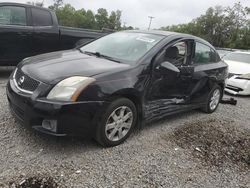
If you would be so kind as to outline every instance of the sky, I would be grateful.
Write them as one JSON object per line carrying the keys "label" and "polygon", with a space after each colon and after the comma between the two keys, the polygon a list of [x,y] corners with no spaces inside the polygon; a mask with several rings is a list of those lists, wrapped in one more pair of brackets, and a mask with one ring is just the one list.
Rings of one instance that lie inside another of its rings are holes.
{"label": "sky", "polygon": [[[122,24],[126,23],[126,26],[131,26],[139,28],[144,29],[148,28],[149,22],[149,16],[154,16],[151,27],[156,29],[161,27],[170,25],[190,22],[193,19],[205,13],[205,12],[209,7],[213,7],[217,5],[228,6],[232,6],[236,2],[241,1],[242,5],[250,7],[250,0],[64,0],[64,3],[69,3],[77,9],[89,9],[96,12],[98,8],[106,8],[109,12],[118,9],[122,11]],[[0,2],[16,2],[25,3],[32,0],[4,0],[0,0]],[[53,0],[44,0],[44,3],[46,7],[53,4]],[[43,0],[33,0],[39,2]]]}

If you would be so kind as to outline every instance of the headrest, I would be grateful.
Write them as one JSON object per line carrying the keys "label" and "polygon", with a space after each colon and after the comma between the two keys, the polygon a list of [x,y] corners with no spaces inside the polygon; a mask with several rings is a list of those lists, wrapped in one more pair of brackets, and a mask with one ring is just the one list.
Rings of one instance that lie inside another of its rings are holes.
{"label": "headrest", "polygon": [[165,55],[167,58],[176,59],[178,58],[179,52],[178,48],[175,46],[171,46],[173,47],[168,48],[165,53]]}

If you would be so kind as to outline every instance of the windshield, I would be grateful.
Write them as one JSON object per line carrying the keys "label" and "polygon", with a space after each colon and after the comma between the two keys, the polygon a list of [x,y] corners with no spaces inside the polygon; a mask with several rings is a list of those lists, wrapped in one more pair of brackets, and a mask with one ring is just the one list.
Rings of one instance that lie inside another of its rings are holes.
{"label": "windshield", "polygon": [[227,54],[226,57],[225,55],[223,59],[226,60],[237,61],[239,62],[250,63],[250,54],[238,53],[229,53],[231,54]]}
{"label": "windshield", "polygon": [[88,52],[102,54],[103,56],[107,56],[122,61],[120,62],[131,63],[135,62],[138,60],[143,56],[162,39],[164,38],[164,36],[151,34],[126,32],[120,32],[112,34],[111,34],[96,40],[80,48],[81,52]]}

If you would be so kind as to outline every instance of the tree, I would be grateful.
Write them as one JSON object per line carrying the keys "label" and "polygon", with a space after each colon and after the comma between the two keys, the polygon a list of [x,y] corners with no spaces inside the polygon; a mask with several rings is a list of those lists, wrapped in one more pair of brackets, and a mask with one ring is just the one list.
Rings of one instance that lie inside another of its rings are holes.
{"label": "tree", "polygon": [[73,27],[77,27],[77,25],[75,17],[75,8],[70,5],[71,4],[66,4],[66,5],[60,8],[57,8],[56,11],[57,17],[60,25]]}
{"label": "tree", "polygon": [[48,7],[53,10],[57,10],[59,8],[64,4],[63,0],[53,0],[54,4],[52,6]]}
{"label": "tree", "polygon": [[93,29],[97,29],[95,18],[95,17],[94,13],[90,10],[89,9],[86,13],[85,26],[85,28]]}
{"label": "tree", "polygon": [[107,28],[115,30],[120,30],[121,28],[121,11],[119,10],[115,11],[112,11],[109,17],[109,27]]}
{"label": "tree", "polygon": [[215,46],[222,47],[235,48],[250,49],[250,22],[249,17],[246,16],[250,14],[249,11],[249,7],[243,7],[240,2],[233,5],[235,6],[225,8],[220,6],[211,7],[207,10],[205,14],[193,20],[189,23],[185,24],[174,25],[160,28],[163,30],[167,30],[172,31],[192,34],[198,36],[207,40]]}
{"label": "tree", "polygon": [[54,10],[57,16],[59,24],[65,26],[76,27],[90,29],[98,29],[100,30],[104,28],[109,29],[116,30],[120,30],[121,28],[121,12],[120,10],[114,11],[113,10],[109,16],[109,14],[107,10],[103,8],[98,9],[97,14],[94,14],[91,10],[87,10],[83,9],[77,10],[69,4],[67,4],[63,5],[63,0],[54,0],[54,4],[48,8]]}
{"label": "tree", "polygon": [[225,11],[226,13],[226,20],[229,24],[228,23],[229,35],[229,39],[231,39],[227,41],[229,46],[229,47],[234,48],[240,47],[240,48],[244,47],[243,48],[245,47],[240,44],[245,42],[241,40],[244,38],[244,27],[245,27],[247,23],[247,19],[246,17],[247,13],[245,8],[239,3],[235,3],[233,7],[227,7]]}
{"label": "tree", "polygon": [[107,28],[109,27],[109,23],[108,14],[107,10],[103,8],[101,8],[97,10],[97,14],[95,16],[97,27],[99,29]]}

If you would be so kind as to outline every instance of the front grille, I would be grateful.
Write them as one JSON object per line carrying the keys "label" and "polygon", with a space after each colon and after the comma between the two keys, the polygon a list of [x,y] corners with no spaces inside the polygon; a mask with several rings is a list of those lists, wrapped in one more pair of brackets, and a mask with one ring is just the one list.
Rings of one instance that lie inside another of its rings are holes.
{"label": "front grille", "polygon": [[14,78],[18,87],[22,89],[27,91],[32,92],[36,90],[40,83],[40,82],[32,78],[27,75],[26,75],[19,69],[17,69],[15,74],[15,78]]}

